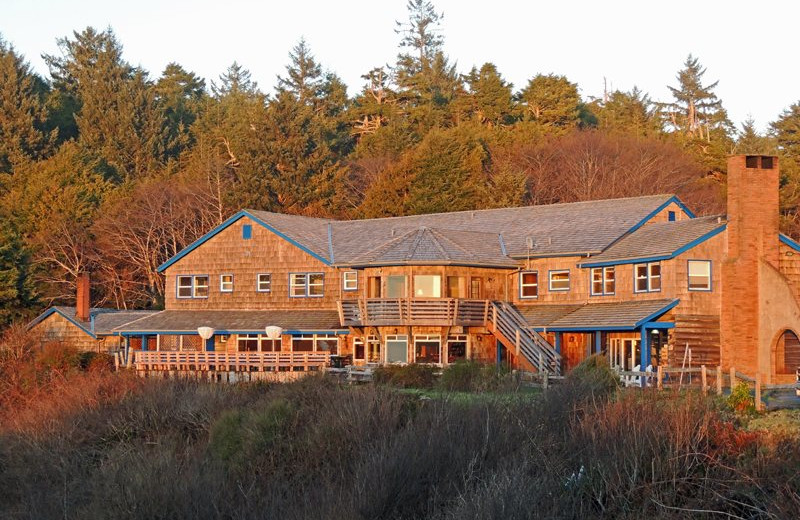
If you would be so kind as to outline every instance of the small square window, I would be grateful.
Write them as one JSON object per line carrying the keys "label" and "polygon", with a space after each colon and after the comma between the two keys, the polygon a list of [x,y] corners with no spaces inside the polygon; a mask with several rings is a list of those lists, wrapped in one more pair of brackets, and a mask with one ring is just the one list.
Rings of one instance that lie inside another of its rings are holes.
{"label": "small square window", "polygon": [[252,238],[252,225],[248,224],[244,224],[242,228],[242,237],[243,239],[248,240]]}
{"label": "small square window", "polygon": [[556,271],[549,271],[549,290],[553,292],[565,291],[569,291],[570,287],[570,274],[569,270],[558,270]]}
{"label": "small square window", "polygon": [[271,274],[261,273],[257,275],[257,292],[262,292],[267,293],[271,292]]}
{"label": "small square window", "polygon": [[233,274],[224,274],[220,276],[220,292],[224,292],[226,293],[233,292],[234,285],[234,279]]}
{"label": "small square window", "polygon": [[177,276],[177,298],[191,298],[192,296],[193,276]]}
{"label": "small square window", "polygon": [[194,276],[193,293],[193,298],[207,298],[209,293],[209,280],[208,276],[205,275],[201,276]]}
{"label": "small square window", "polygon": [[354,291],[358,289],[358,277],[356,271],[347,271],[343,273],[343,290],[348,291]]}
{"label": "small square window", "polygon": [[538,298],[538,271],[523,271],[520,275],[520,299],[533,298]]}
{"label": "small square window", "polygon": [[676,212],[674,211],[669,211],[668,214],[668,221],[672,222],[675,221],[676,221]]}

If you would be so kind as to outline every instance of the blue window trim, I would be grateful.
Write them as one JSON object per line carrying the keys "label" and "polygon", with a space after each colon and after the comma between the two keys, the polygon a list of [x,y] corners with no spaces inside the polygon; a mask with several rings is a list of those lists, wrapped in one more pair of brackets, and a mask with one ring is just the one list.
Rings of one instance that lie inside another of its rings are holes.
{"label": "blue window trim", "polygon": [[676,212],[674,211],[668,211],[668,221],[672,222],[676,221]]}
{"label": "blue window trim", "polygon": [[[230,293],[234,292],[234,274],[230,273],[223,273],[225,274],[220,274],[220,276],[219,280],[220,284],[219,289],[221,293]],[[222,278],[225,276],[230,276],[231,278],[231,288],[227,290],[223,288],[223,283]]]}
{"label": "blue window trim", "polygon": [[[612,265],[610,266],[594,267],[589,269],[589,281],[590,297],[612,296],[616,294],[616,266]],[[606,292],[605,287],[605,271],[609,269],[614,271],[614,291]],[[594,285],[593,275],[593,271],[598,269],[601,270],[601,283],[602,289],[600,293],[596,293],[593,291]]]}
{"label": "blue window trim", "polygon": [[[208,299],[208,295],[206,296],[195,296],[195,278],[204,277],[208,279],[207,287],[210,295],[210,279],[209,275],[205,274],[182,274],[180,275],[176,275],[175,282],[175,289],[176,299],[186,300],[189,299]],[[190,296],[180,296],[178,291],[179,287],[179,278],[191,277],[192,281],[191,289],[193,294]]]}
{"label": "blue window trim", "polygon": [[[320,298],[324,297],[325,273],[321,272],[290,272],[288,275],[288,294],[290,298]],[[304,295],[292,295],[292,275],[302,275],[305,277],[304,290]],[[318,295],[313,295],[309,294],[310,282],[310,275],[322,275],[322,287],[323,293]]]}
{"label": "blue window trim", "polygon": [[[539,297],[539,293],[540,281],[538,275],[538,270],[531,270],[529,269],[520,271],[519,275],[518,286],[519,299],[524,300],[536,299]],[[532,296],[523,296],[523,274],[535,273],[537,280],[536,285],[536,295]]]}
{"label": "blue window trim", "polygon": [[[261,293],[271,293],[271,273],[257,273],[256,276],[256,292]],[[260,277],[263,276],[268,276],[269,278],[269,289],[264,290],[260,288]]]}
{"label": "blue window trim", "polygon": [[[571,287],[571,274],[570,269],[555,269],[548,271],[548,288],[549,292],[569,292]],[[557,273],[567,273],[567,288],[563,289],[553,289],[552,284],[553,280],[552,275]]]}
{"label": "blue window trim", "polygon": [[250,224],[244,224],[242,227],[242,237],[245,241],[246,240],[252,239],[252,225]]}
{"label": "blue window trim", "polygon": [[[342,290],[349,292],[357,291],[359,283],[358,282],[358,271],[353,270],[343,271],[342,278]],[[351,288],[347,288],[346,281],[346,275],[352,272],[355,276],[355,287]]]}
{"label": "blue window trim", "polygon": [[[651,262],[642,262],[633,264],[633,291],[635,294],[656,293],[661,292],[663,285],[663,271],[661,268],[661,261],[653,261]],[[636,268],[641,265],[645,265],[647,274],[647,290],[637,290],[637,277]],[[657,264],[660,266],[660,271],[659,275],[660,285],[659,289],[652,289],[651,285],[652,277],[650,273],[650,266]]]}
{"label": "blue window trim", "polygon": [[[687,259],[687,290],[691,292],[704,292],[708,293],[713,292],[713,265],[711,260],[703,259]],[[689,273],[689,264],[692,262],[703,262],[708,264],[709,274],[709,285],[708,289],[692,289],[690,286]]]}

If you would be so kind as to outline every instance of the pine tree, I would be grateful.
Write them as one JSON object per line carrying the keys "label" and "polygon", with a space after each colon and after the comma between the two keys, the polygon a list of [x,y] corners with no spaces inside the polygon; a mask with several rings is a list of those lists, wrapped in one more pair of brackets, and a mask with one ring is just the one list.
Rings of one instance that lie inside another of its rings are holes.
{"label": "pine tree", "polygon": [[32,307],[37,303],[37,291],[30,272],[31,268],[30,252],[24,244],[21,236],[12,224],[12,218],[0,211],[0,329],[14,321],[29,315]]}
{"label": "pine tree", "polygon": [[54,144],[55,132],[49,132],[45,129],[47,116],[44,101],[47,89],[45,82],[31,70],[30,65],[8,44],[0,37],[0,172],[10,172],[15,164],[38,159],[45,155]]}
{"label": "pine tree", "polygon": [[321,66],[316,62],[305,40],[301,39],[289,54],[291,63],[287,70],[286,77],[278,76],[277,92],[289,92],[299,103],[312,105],[318,101],[322,94],[324,78]]}
{"label": "pine tree", "polygon": [[693,139],[704,139],[711,142],[713,130],[721,131],[723,135],[727,136],[732,126],[723,107],[722,102],[713,91],[718,86],[718,81],[707,85],[703,85],[703,79],[706,69],[699,63],[699,59],[690,54],[684,64],[684,68],[677,75],[678,87],[668,87],[674,98],[673,103],[663,104],[667,125]]}
{"label": "pine tree", "polygon": [[158,107],[163,114],[166,127],[166,137],[167,148],[165,153],[168,158],[177,159],[181,152],[189,148],[192,143],[190,128],[197,118],[205,95],[205,81],[193,73],[187,71],[177,63],[169,63],[154,86],[155,99]]}
{"label": "pine tree", "polygon": [[505,81],[498,72],[496,66],[491,63],[485,63],[479,70],[475,67],[463,78],[468,88],[459,98],[458,105],[468,118],[490,127],[503,124],[509,124],[513,122],[515,109],[512,96],[513,85]]}
{"label": "pine tree", "polygon": [[776,139],[782,157],[787,158],[800,165],[800,100],[785,110],[776,121],[770,124],[770,128]]}
{"label": "pine tree", "polygon": [[539,74],[531,79],[526,87],[520,94],[520,99],[524,106],[527,118],[544,126],[560,128],[575,127],[580,123],[581,111],[581,100],[576,84],[572,83],[565,77],[552,74],[547,75]]}
{"label": "pine tree", "polygon": [[751,115],[742,124],[742,129],[738,132],[738,136],[735,147],[735,153],[740,154],[762,155],[773,154],[776,148],[776,143],[768,137],[758,133],[755,127],[755,122]]}
{"label": "pine tree", "polygon": [[613,91],[607,99],[599,104],[595,111],[598,119],[598,128],[605,131],[627,133],[642,136],[651,136],[658,135],[661,131],[661,123],[658,116],[657,107],[650,99],[647,94],[635,87],[629,92]]}

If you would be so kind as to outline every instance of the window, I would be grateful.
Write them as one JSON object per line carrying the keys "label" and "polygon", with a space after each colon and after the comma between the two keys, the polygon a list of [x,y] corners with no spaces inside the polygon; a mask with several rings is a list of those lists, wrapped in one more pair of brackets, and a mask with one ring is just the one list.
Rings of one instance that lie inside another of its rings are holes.
{"label": "window", "polygon": [[298,335],[292,337],[292,352],[312,352],[314,348],[314,335]]}
{"label": "window", "polygon": [[520,275],[520,299],[533,298],[538,298],[538,271],[523,271]]}
{"label": "window", "polygon": [[440,363],[441,357],[441,336],[425,335],[414,337],[415,349],[415,361],[418,363],[429,363],[436,364]]}
{"label": "window", "polygon": [[267,293],[271,292],[271,274],[263,273],[259,273],[261,274],[257,274],[257,292],[263,292]]}
{"label": "window", "polygon": [[389,275],[387,278],[387,283],[386,298],[402,298],[406,297],[406,275]]}
{"label": "window", "polygon": [[225,293],[233,292],[234,284],[234,279],[233,274],[224,274],[220,276],[220,292],[227,292]]}
{"label": "window", "polygon": [[242,237],[243,239],[248,240],[252,238],[252,225],[248,224],[244,224],[242,228]]}
{"label": "window", "polygon": [[354,291],[358,289],[358,276],[356,271],[347,271],[343,273],[343,291]]}
{"label": "window", "polygon": [[608,267],[592,268],[591,271],[591,277],[592,281],[591,286],[591,295],[611,295],[615,294],[615,266],[606,266]]}
{"label": "window", "polygon": [[482,286],[483,288],[483,282],[482,278],[476,277],[472,277],[470,280],[470,298],[475,299],[481,299],[483,294]]}
{"label": "window", "polygon": [[418,297],[441,298],[441,275],[414,275],[414,296]]}
{"label": "window", "polygon": [[467,335],[452,335],[447,337],[447,363],[452,363],[466,359],[467,341]]}
{"label": "window", "polygon": [[553,271],[549,271],[549,290],[553,292],[565,291],[569,291],[570,287],[570,270],[555,270]]}
{"label": "window", "polygon": [[327,335],[304,334],[300,335],[292,336],[292,352],[320,352],[334,354],[338,354],[338,336],[334,335]]}
{"label": "window", "polygon": [[465,277],[457,276],[448,276],[446,280],[447,280],[447,297],[452,298],[466,298],[466,284]]}
{"label": "window", "polygon": [[371,363],[376,363],[380,362],[380,343],[377,336],[368,336],[366,339],[366,346],[363,337],[358,337],[354,339],[354,359],[360,361],[365,361]]}
{"label": "window", "polygon": [[691,291],[711,291],[711,261],[705,260],[688,260],[688,289]]}
{"label": "window", "polygon": [[324,277],[323,273],[290,273],[290,279],[289,297],[322,297],[324,290]]}
{"label": "window", "polygon": [[676,215],[675,211],[668,211],[668,221],[673,222],[671,221],[676,221]]}
{"label": "window", "polygon": [[259,349],[259,334],[241,334],[237,336],[237,350],[240,352],[257,352]]}
{"label": "window", "polygon": [[209,293],[209,277],[206,275],[182,275],[177,277],[177,298],[207,298]]}
{"label": "window", "polygon": [[661,267],[659,262],[653,262],[655,263],[637,264],[634,265],[634,292],[640,293],[645,292],[657,292],[661,290]]}
{"label": "window", "polygon": [[386,335],[386,363],[407,363],[408,359],[408,336],[402,335]]}

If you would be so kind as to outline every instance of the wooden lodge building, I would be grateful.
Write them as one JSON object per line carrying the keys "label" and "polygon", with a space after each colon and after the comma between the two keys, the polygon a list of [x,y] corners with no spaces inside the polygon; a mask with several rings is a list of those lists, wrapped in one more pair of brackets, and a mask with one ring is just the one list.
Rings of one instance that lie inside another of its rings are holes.
{"label": "wooden lodge building", "polygon": [[770,156],[732,156],[728,163],[728,216],[696,217],[676,196],[662,195],[573,203],[349,221],[341,221],[247,210],[240,211],[159,267],[166,278],[165,310],[147,313],[94,311],[88,308],[88,293],[79,301],[78,310],[54,307],[32,323],[52,336],[75,342],[82,332],[94,341],[134,351],[134,364],[227,370],[244,365],[247,370],[292,371],[324,365],[331,355],[345,356],[350,363],[428,363],[445,365],[463,359],[506,363],[522,369],[568,370],[593,352],[603,352],[614,365],[629,370],[654,364],[682,365],[690,354],[694,365],[732,367],[751,376],[759,371],[768,383],[789,380],[800,363],[800,245],[778,232],[778,159]]}

